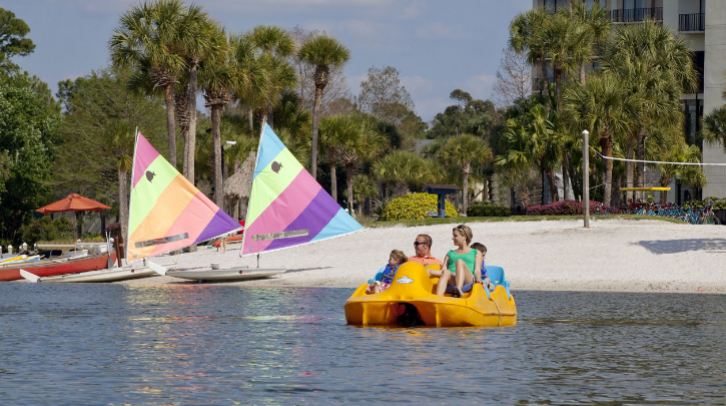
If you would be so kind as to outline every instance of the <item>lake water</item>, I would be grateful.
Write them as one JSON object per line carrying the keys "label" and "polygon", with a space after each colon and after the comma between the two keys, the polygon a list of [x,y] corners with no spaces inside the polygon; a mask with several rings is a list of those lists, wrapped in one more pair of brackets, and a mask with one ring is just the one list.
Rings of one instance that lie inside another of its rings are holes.
{"label": "lake water", "polygon": [[8,283],[0,285],[0,405],[158,404],[262,404],[399,403],[518,404],[726,404],[726,295],[708,295],[516,292],[520,323],[512,328],[400,329],[351,327],[345,324],[343,305],[351,289],[281,289],[204,285],[179,285],[156,288],[130,288],[119,285],[75,285],[61,286]]}

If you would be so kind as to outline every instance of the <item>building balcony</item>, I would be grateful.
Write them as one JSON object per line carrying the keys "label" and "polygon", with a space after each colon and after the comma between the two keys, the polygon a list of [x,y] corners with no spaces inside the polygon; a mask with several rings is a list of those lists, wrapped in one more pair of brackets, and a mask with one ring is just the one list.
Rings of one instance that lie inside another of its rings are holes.
{"label": "building balcony", "polygon": [[704,32],[705,22],[704,13],[693,13],[691,14],[679,14],[679,32]]}
{"label": "building balcony", "polygon": [[663,16],[663,7],[655,7],[653,8],[639,8],[617,9],[610,10],[611,21],[614,23],[633,23],[642,22],[646,20],[650,20],[662,22]]}

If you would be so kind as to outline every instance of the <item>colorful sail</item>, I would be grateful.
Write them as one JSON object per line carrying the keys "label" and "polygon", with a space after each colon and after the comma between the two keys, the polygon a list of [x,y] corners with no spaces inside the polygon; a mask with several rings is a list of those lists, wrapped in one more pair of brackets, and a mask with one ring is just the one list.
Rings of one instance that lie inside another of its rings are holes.
{"label": "colorful sail", "polygon": [[165,159],[159,154],[143,135],[139,131],[137,135],[133,161],[127,245],[127,260],[130,261],[179,249],[229,233],[240,228],[239,223],[230,217],[210,200],[184,177]]}
{"label": "colorful sail", "polygon": [[344,235],[360,230],[362,226],[345,211],[338,204],[304,168],[267,124],[263,125],[246,218],[243,246],[243,254],[250,254],[290,247]]}

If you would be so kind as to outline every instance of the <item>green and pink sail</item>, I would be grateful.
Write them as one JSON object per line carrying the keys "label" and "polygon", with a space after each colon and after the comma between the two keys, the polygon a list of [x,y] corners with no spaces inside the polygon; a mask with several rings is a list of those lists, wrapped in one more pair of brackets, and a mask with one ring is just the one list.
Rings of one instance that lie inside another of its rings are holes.
{"label": "green and pink sail", "polygon": [[263,125],[246,218],[242,254],[252,254],[286,248],[319,241],[352,233],[361,230],[362,226],[343,209],[337,203],[305,169],[267,124]]}
{"label": "green and pink sail", "polygon": [[127,260],[130,261],[183,248],[233,232],[241,227],[239,223],[230,217],[210,200],[183,176],[165,159],[159,153],[139,131],[136,138],[132,174],[127,246]]}

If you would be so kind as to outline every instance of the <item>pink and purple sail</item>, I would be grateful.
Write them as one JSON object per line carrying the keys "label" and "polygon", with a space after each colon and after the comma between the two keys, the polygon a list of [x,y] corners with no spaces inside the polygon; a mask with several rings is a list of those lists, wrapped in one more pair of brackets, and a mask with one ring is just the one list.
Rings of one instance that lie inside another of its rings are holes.
{"label": "pink and purple sail", "polygon": [[267,124],[263,124],[245,225],[243,248],[243,254],[251,254],[281,249],[323,240],[348,234],[361,230],[362,226],[345,211],[338,204],[304,168]]}
{"label": "pink and purple sail", "polygon": [[230,217],[210,200],[174,168],[149,142],[139,131],[136,138],[132,174],[127,246],[127,260],[130,261],[179,249],[230,233],[240,228],[239,223]]}

